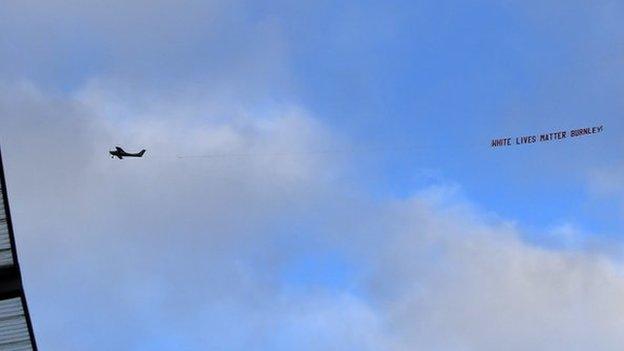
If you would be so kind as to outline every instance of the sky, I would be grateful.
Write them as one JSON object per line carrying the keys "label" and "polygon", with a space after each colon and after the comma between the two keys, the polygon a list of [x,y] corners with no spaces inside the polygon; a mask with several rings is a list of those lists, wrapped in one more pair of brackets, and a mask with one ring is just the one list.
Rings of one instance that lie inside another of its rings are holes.
{"label": "sky", "polygon": [[[387,351],[620,350],[624,347],[624,180],[623,146],[624,42],[623,3],[616,1],[334,1],[8,0],[0,4],[0,138],[22,274],[37,341],[41,350],[383,350]],[[603,133],[573,139],[491,149],[490,140],[604,125]],[[143,159],[111,160],[107,151],[118,144],[129,151],[148,149]]]}

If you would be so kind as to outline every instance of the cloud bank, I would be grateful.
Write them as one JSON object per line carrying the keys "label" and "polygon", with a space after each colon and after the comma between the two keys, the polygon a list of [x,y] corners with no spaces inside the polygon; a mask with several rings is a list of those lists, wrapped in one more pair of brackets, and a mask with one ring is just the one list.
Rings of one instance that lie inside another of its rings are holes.
{"label": "cloud bank", "polygon": [[[169,350],[225,349],[382,350],[587,350],[618,350],[624,343],[620,331],[624,313],[624,279],[619,262],[595,253],[548,250],[527,244],[514,224],[477,209],[447,186],[430,189],[400,201],[374,199],[342,178],[353,166],[343,158],[294,151],[319,150],[342,141],[301,108],[279,106],[259,117],[233,108],[231,118],[211,117],[211,108],[198,101],[161,101],[168,114],[191,109],[204,116],[200,125],[195,118],[170,119],[147,112],[134,121],[105,118],[98,106],[114,106],[119,112],[130,109],[109,100],[111,95],[88,91],[71,98],[51,97],[28,85],[1,89],[0,100],[7,171],[26,284],[41,346],[55,350]],[[106,157],[106,148],[119,140],[149,146],[148,158],[135,162],[117,162]],[[346,272],[335,282],[314,280],[323,265]],[[177,153],[230,154],[226,157],[178,159]],[[309,265],[295,272],[303,277],[284,275],[305,256],[310,257]],[[323,259],[326,252],[334,252],[335,261]]]}

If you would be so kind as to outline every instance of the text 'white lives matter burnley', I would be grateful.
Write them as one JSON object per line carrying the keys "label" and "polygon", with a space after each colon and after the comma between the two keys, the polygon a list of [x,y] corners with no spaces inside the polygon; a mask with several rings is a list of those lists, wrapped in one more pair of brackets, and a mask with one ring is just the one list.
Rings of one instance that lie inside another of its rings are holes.
{"label": "text 'white lives matter burnley'", "polygon": [[540,134],[536,134],[512,137],[499,138],[491,140],[491,147],[501,147],[517,145],[523,145],[544,142],[563,140],[572,138],[597,134],[603,132],[605,126],[601,125],[599,126],[575,129],[550,132]]}

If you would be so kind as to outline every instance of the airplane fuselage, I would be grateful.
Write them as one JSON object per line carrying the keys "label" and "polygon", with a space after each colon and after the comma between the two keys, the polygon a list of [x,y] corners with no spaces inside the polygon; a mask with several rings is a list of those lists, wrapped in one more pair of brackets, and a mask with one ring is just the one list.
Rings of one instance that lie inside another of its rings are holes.
{"label": "airplane fuselage", "polygon": [[116,150],[109,151],[109,155],[110,153],[112,158],[116,157],[120,159],[122,159],[125,157],[142,157],[144,154],[146,150],[142,150],[141,152],[135,153],[129,153],[125,151],[119,147],[117,147]]}

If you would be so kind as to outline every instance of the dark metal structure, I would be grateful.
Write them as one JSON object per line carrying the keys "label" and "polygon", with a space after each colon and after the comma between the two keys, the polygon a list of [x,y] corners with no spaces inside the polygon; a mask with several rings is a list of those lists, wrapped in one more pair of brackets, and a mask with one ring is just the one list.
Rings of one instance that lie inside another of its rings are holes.
{"label": "dark metal structure", "polygon": [[2,161],[2,156],[0,150],[0,185],[1,189],[0,210],[0,351],[37,351],[33,329],[29,314],[22,282],[9,206],[5,176]]}

